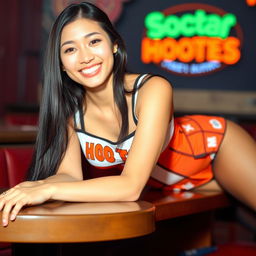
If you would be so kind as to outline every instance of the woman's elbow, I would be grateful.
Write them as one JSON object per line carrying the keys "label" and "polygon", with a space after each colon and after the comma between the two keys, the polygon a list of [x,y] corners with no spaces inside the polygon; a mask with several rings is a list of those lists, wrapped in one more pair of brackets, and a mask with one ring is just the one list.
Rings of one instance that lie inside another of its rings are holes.
{"label": "woman's elbow", "polygon": [[123,200],[119,200],[122,201],[133,202],[138,200],[139,199],[139,195],[133,195],[125,197]]}
{"label": "woman's elbow", "polygon": [[142,190],[142,189],[134,187],[131,187],[126,195],[125,201],[137,201],[140,197]]}
{"label": "woman's elbow", "polygon": [[145,185],[140,181],[139,181],[137,177],[132,177],[129,175],[124,175],[124,172],[118,179],[120,178],[119,182],[118,180],[118,185],[116,189],[114,189],[120,191],[120,192],[117,199],[119,201],[136,201],[139,199],[143,189]]}
{"label": "woman's elbow", "polygon": [[131,202],[133,202],[138,200],[140,195],[135,194],[133,195],[127,196],[124,201]]}

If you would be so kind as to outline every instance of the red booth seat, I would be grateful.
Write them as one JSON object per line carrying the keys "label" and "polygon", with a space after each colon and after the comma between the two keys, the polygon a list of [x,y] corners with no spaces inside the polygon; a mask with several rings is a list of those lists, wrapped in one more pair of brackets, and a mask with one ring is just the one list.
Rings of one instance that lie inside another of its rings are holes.
{"label": "red booth seat", "polygon": [[[28,169],[32,158],[33,150],[32,146],[17,147],[13,147],[9,146],[11,147],[0,148],[0,188],[7,188],[12,187],[21,182],[24,181]],[[12,256],[11,248],[11,244],[5,243],[0,243],[0,256]]]}
{"label": "red booth seat", "polygon": [[0,148],[0,173],[1,177],[0,182],[0,187],[12,187],[21,182],[24,181],[28,169],[31,161],[33,152],[33,147],[31,146],[17,147],[13,147],[9,146],[11,147]]}
{"label": "red booth seat", "polygon": [[9,187],[9,181],[8,177],[7,168],[6,159],[4,150],[0,149],[0,187]]}

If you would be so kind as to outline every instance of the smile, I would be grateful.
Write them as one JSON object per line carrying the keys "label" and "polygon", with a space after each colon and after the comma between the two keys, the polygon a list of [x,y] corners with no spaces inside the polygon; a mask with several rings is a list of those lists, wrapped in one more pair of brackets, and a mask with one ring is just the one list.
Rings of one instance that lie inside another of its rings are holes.
{"label": "smile", "polygon": [[80,71],[81,72],[83,76],[87,77],[91,77],[96,75],[100,72],[101,68],[101,64],[97,64],[95,65],[94,65],[90,67],[85,68]]}

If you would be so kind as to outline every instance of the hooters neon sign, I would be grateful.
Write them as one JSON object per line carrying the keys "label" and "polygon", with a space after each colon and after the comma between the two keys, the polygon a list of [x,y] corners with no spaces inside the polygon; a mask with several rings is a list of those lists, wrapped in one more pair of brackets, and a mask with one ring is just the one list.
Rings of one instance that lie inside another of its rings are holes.
{"label": "hooters neon sign", "polygon": [[228,65],[233,65],[237,63],[241,57],[241,51],[242,33],[235,14],[225,12],[225,11],[215,7],[203,4],[184,4],[169,8],[161,12],[157,11],[149,13],[145,18],[145,29],[141,45],[141,61],[147,64],[152,63],[159,65],[162,68],[171,72],[178,74],[194,76],[198,75],[202,75],[216,71]]}

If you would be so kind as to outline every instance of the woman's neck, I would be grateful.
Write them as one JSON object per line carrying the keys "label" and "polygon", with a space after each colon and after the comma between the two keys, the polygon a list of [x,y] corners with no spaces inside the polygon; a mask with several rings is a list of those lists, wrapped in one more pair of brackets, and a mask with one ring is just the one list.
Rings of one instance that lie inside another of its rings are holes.
{"label": "woman's neck", "polygon": [[105,83],[95,88],[86,89],[85,100],[87,109],[89,107],[97,108],[99,110],[104,112],[106,110],[115,108],[114,96],[113,89],[113,74],[110,76]]}

